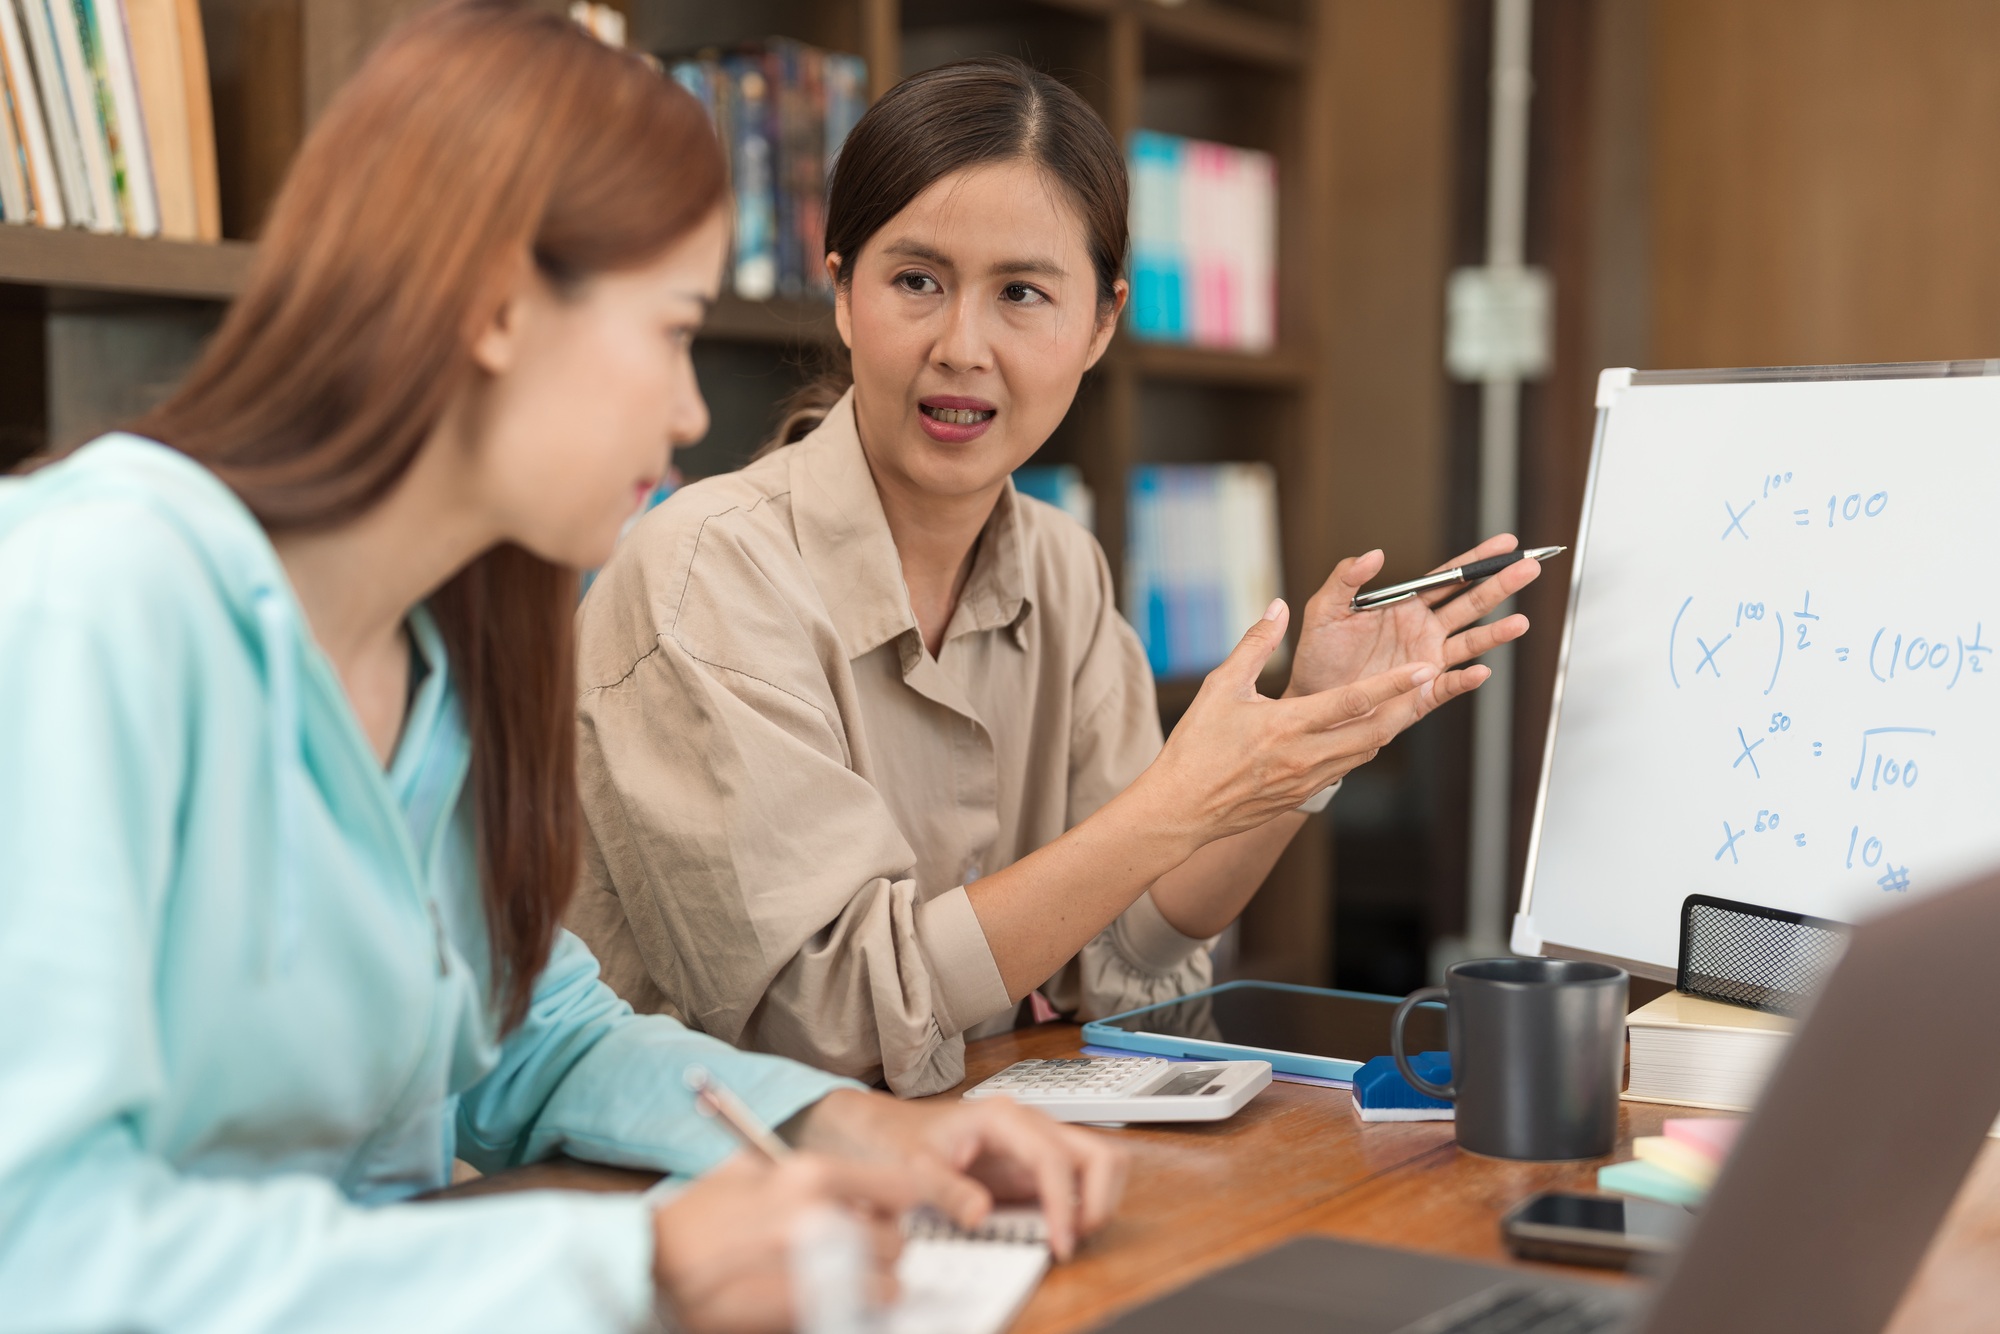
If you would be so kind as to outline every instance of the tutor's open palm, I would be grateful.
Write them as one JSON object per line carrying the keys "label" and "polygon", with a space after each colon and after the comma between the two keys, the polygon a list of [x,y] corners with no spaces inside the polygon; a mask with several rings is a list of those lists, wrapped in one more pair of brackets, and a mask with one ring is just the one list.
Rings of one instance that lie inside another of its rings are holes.
{"label": "tutor's open palm", "polygon": [[[1428,687],[1421,711],[1427,712],[1482,683],[1491,672],[1481,666],[1455,670],[1496,646],[1520,637],[1528,628],[1527,618],[1516,613],[1484,626],[1476,622],[1534,580],[1541,570],[1537,561],[1524,559],[1468,590],[1450,586],[1373,611],[1352,611],[1352,598],[1382,571],[1383,553],[1377,550],[1341,561],[1306,605],[1287,695],[1314,693],[1346,685],[1410,662],[1431,662],[1442,674]],[[1502,533],[1439,567],[1444,570],[1516,549],[1515,537]]]}

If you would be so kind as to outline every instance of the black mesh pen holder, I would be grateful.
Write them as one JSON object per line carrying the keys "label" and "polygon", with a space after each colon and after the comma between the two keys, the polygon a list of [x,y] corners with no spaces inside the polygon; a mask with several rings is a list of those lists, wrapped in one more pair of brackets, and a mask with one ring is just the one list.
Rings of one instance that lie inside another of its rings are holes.
{"label": "black mesh pen holder", "polygon": [[1705,895],[1689,895],[1683,903],[1676,988],[1687,994],[1779,1014],[1799,1014],[1844,951],[1849,926],[1831,920]]}

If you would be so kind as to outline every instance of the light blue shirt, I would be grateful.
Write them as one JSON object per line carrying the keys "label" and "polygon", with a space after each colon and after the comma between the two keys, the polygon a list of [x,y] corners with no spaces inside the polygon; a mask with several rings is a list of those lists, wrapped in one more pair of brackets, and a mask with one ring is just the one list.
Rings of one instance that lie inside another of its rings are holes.
{"label": "light blue shirt", "polygon": [[846,1083],[785,1060],[739,1052],[660,1016],[637,1017],[601,983],[587,948],[562,932],[521,1028],[497,1038],[466,776],[470,749],[441,643],[426,615],[411,623],[428,668],[387,774],[376,760],[259,524],[207,469],[153,441],[111,435],[0,494],[0,1330],[618,1330],[650,1323],[651,1223],[639,1199],[545,1193],[427,1205],[396,1203],[447,1181],[454,1155],[489,1171],[562,1153],[607,1162],[696,1174],[728,1155],[731,1141],[694,1111],[680,1073],[704,1062],[774,1125]]}

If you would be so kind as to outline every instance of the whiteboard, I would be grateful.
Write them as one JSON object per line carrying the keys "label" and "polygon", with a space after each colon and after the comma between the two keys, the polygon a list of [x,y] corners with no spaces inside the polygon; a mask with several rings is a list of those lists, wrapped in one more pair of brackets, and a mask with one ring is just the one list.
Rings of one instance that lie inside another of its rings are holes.
{"label": "whiteboard", "polygon": [[2000,362],[1961,362],[1740,372],[1605,372],[1552,715],[1514,944],[1516,952],[1603,956],[1653,976],[1672,978],[1683,898],[1702,893],[1850,922],[2000,862]]}

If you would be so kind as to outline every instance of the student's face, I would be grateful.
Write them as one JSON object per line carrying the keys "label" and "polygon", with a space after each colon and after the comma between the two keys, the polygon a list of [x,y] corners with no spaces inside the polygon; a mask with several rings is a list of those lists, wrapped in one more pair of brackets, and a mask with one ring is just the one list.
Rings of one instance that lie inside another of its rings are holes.
{"label": "student's face", "polygon": [[595,567],[607,559],[623,525],[668,471],[672,448],[699,440],[708,431],[709,415],[694,375],[690,345],[717,293],[727,239],[727,221],[720,209],[667,252],[644,267],[598,275],[567,292],[558,292],[527,265],[506,307],[475,343],[474,353],[487,379],[472,398],[466,434],[476,443],[470,485],[502,536],[549,560],[577,568]]}
{"label": "student's face", "polygon": [[[853,358],[858,426],[877,478],[929,496],[965,496],[991,490],[1042,445],[1069,409],[1083,374],[1102,353],[1115,327],[1117,309],[1101,310],[1083,223],[1060,185],[1030,163],[1010,162],[963,170],[936,181],[866,242],[838,290],[835,319]],[[842,257],[832,256],[828,267],[836,273]]]}

